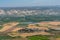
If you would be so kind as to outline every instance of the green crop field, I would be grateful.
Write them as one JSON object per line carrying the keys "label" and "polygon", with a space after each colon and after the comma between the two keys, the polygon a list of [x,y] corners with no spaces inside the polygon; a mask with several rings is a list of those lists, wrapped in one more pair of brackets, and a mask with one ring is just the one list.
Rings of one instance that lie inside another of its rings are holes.
{"label": "green crop field", "polygon": [[[44,36],[40,35],[38,36],[32,36],[26,38],[29,40],[49,40],[49,36]],[[0,40],[12,40],[16,39],[17,40],[21,40],[23,38],[19,36],[18,37],[14,37],[6,36],[0,36]]]}
{"label": "green crop field", "polygon": [[19,37],[15,37],[5,36],[0,36],[0,40],[12,40],[17,39],[17,40],[21,38],[19,35]]}
{"label": "green crop field", "polygon": [[40,35],[41,36],[31,36],[27,38],[30,40],[49,40],[49,37],[48,36],[44,36]]}

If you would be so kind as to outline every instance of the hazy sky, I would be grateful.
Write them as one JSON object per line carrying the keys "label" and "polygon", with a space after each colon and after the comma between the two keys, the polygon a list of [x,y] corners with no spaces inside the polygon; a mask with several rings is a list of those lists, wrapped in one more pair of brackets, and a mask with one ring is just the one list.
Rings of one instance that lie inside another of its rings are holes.
{"label": "hazy sky", "polygon": [[20,7],[24,6],[22,7],[27,6],[49,6],[56,5],[60,5],[60,0],[0,0],[0,7]]}

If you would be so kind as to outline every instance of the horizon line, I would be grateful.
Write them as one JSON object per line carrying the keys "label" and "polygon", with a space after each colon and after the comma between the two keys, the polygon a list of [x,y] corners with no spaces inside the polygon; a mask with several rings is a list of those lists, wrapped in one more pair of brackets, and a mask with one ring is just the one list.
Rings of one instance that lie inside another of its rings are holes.
{"label": "horizon line", "polygon": [[[19,7],[47,7],[47,6],[19,6]],[[50,6],[60,6],[60,5],[50,5]],[[14,6],[11,6],[11,7],[14,7]],[[15,6],[15,7],[18,7],[18,6]],[[49,6],[49,5],[48,5]]]}

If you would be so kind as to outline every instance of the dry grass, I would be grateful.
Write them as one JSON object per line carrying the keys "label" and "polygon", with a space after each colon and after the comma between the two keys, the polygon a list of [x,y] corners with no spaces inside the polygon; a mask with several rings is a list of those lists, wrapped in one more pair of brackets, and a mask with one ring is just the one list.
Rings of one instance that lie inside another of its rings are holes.
{"label": "dry grass", "polygon": [[60,38],[56,38],[56,40],[60,40]]}
{"label": "dry grass", "polygon": [[4,24],[2,29],[0,31],[1,32],[11,29],[13,27],[14,27],[18,24],[20,23],[16,22],[9,22],[11,23]]}

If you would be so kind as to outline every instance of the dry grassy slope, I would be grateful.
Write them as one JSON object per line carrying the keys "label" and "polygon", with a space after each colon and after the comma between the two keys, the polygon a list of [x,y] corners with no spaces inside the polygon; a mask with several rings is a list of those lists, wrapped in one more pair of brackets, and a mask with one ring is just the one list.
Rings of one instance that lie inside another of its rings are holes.
{"label": "dry grassy slope", "polygon": [[60,40],[60,38],[56,38],[56,40]]}
{"label": "dry grassy slope", "polygon": [[[48,27],[59,27],[56,25],[60,25],[60,22],[56,21],[51,21],[47,22],[42,22],[38,23],[39,26],[34,25],[36,24],[29,24],[27,28],[32,28],[30,29],[37,28],[43,30],[48,30],[47,26]],[[0,31],[1,32],[11,29],[13,29],[9,31],[13,31],[11,32],[16,31],[23,29],[23,28],[14,27],[18,24],[20,23],[16,22],[12,22],[10,23],[5,24],[2,26],[4,26]],[[21,33],[23,34],[19,33],[11,36],[20,36],[25,37],[35,35],[50,35],[50,33],[45,32],[41,32],[37,33],[39,32],[36,32],[32,33]],[[10,34],[9,33],[9,35],[10,35]]]}
{"label": "dry grassy slope", "polygon": [[[60,22],[53,21],[53,22],[49,21],[49,22],[40,22],[40,23],[38,23],[39,26],[36,26],[35,24],[29,24],[27,28],[30,28],[33,29],[33,28],[37,28],[42,30],[48,30],[48,28],[47,27],[51,27],[52,26],[52,27],[55,27],[56,25],[60,25]],[[17,34],[17,36],[27,37],[26,36],[32,36],[32,35],[50,35],[50,33],[47,33],[47,32],[40,32],[38,33],[38,32],[35,32],[35,33],[23,33],[21,34],[21,33]],[[14,31],[17,31],[24,28],[15,28]],[[53,25],[53,26],[52,25]],[[54,26],[55,25],[55,26]],[[57,26],[58,27],[58,26]]]}
{"label": "dry grassy slope", "polygon": [[17,22],[9,22],[11,23],[4,24],[2,29],[0,31],[1,32],[8,30],[15,27],[15,26],[20,23]]}

